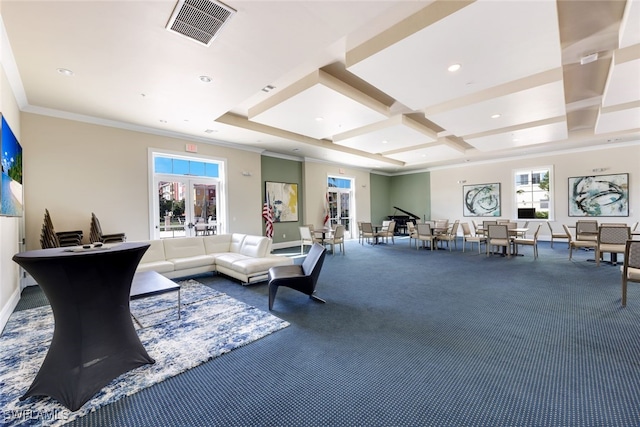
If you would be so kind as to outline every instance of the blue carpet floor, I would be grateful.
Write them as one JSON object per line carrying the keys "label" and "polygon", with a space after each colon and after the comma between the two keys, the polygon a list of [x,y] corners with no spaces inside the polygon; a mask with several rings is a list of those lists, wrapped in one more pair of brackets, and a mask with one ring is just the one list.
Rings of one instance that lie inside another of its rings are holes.
{"label": "blue carpet floor", "polygon": [[[508,258],[478,255],[477,251],[427,251],[411,249],[406,239],[396,239],[396,245],[361,245],[353,241],[346,243],[346,254],[327,255],[317,290],[328,303],[319,305],[300,293],[281,287],[272,312],[292,326],[69,423],[73,426],[528,426],[640,426],[640,287],[631,286],[627,308],[620,307],[620,268],[588,262],[594,252],[578,251],[569,262],[567,244],[540,242],[540,257],[534,261],[530,247],[520,249],[525,256]],[[244,287],[223,277],[206,275],[195,279],[246,303],[267,309],[267,283]]]}

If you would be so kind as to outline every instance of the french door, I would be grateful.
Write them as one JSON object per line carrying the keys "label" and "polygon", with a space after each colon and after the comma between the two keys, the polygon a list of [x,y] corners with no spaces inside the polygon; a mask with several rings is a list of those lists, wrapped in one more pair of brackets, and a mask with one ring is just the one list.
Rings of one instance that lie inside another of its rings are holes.
{"label": "french door", "polygon": [[196,178],[156,175],[155,180],[154,215],[154,239],[185,237],[218,233],[222,228],[222,223],[219,193],[220,187],[218,179]]}
{"label": "french door", "polygon": [[353,220],[352,215],[353,209],[351,209],[352,203],[352,193],[351,189],[337,188],[328,188],[328,194],[329,210],[330,224],[340,224],[345,226],[345,236],[352,238],[351,231]]}

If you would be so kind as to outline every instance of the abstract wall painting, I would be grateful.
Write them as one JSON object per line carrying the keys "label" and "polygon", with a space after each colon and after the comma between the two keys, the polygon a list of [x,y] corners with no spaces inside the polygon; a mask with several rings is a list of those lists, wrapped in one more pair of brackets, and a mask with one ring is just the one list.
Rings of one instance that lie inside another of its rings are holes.
{"label": "abstract wall painting", "polygon": [[9,216],[22,216],[23,212],[22,164],[22,148],[10,127],[2,115],[0,125],[1,129],[0,136],[0,163],[1,167],[0,204],[0,215]]}
{"label": "abstract wall painting", "polygon": [[501,206],[500,183],[463,185],[463,215],[466,217],[497,217],[501,216]]}
{"label": "abstract wall painting", "polygon": [[591,216],[596,217],[622,217],[629,216],[629,198],[628,185],[629,173],[623,173],[617,174],[590,176],[572,177],[568,178],[569,190],[569,211],[567,215],[577,217]]}
{"label": "abstract wall painting", "polygon": [[267,180],[265,190],[267,202],[272,208],[274,222],[298,222],[298,184],[292,183],[268,182]]}

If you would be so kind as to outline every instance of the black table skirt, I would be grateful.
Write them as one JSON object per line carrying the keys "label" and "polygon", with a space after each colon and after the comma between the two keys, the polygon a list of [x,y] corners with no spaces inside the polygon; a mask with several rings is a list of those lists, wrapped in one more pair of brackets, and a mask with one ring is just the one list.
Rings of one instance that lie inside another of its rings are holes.
{"label": "black table skirt", "polygon": [[148,354],[142,345],[134,328],[129,309],[129,295],[132,280],[139,262],[149,245],[145,243],[120,243],[101,248],[84,249],[56,248],[24,252],[15,255],[12,259],[30,273],[43,290],[51,305],[55,323],[53,338],[49,350],[37,375],[21,400],[34,396],[50,396],[72,411],[77,410],[101,389],[121,374],[138,367],[155,362]]}

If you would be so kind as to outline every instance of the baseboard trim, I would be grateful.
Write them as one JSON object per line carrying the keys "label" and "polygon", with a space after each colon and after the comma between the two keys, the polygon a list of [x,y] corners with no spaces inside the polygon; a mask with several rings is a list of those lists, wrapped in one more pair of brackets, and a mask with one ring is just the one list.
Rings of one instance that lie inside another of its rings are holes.
{"label": "baseboard trim", "polygon": [[20,299],[20,289],[16,288],[7,302],[2,308],[0,312],[0,331],[3,330],[9,318],[13,312],[18,303]]}

